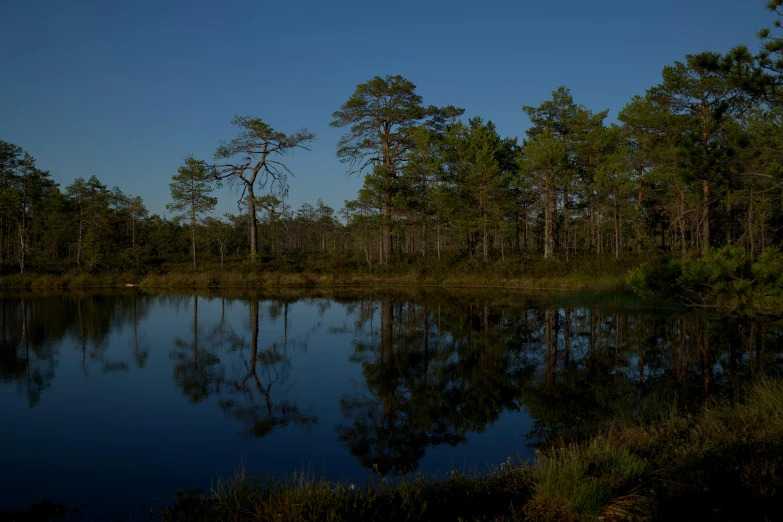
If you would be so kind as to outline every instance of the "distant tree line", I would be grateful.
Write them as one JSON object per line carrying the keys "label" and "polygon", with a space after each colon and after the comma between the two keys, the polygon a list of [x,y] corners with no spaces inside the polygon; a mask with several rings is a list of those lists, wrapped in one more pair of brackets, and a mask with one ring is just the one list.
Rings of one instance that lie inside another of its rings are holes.
{"label": "distant tree line", "polygon": [[[307,148],[315,136],[304,128],[286,135],[256,117],[236,117],[237,137],[219,145],[210,161],[188,158],[171,183],[173,218],[148,213],[141,199],[106,186],[95,177],[78,179],[63,189],[20,147],[0,140],[0,266],[4,271],[69,267],[90,271],[110,269],[139,270],[161,261],[191,259],[195,268],[199,252],[222,263],[225,256],[276,257],[303,252],[346,256],[371,267],[398,259],[456,257],[488,260],[523,254],[541,257],[640,254],[662,251],[687,256],[725,245],[744,249],[751,258],[783,240],[783,133],[783,40],[774,34],[781,25],[778,19],[773,28],[760,31],[761,49],[755,54],[740,45],[725,55],[708,52],[688,56],[663,70],[661,83],[632,98],[620,112],[616,123],[606,123],[608,110],[594,111],[576,102],[567,87],[556,88],[550,99],[521,109],[531,123],[522,140],[500,136],[494,124],[479,117],[464,119],[461,108],[426,106],[413,83],[399,76],[376,77],[361,85],[333,115],[332,126],[345,129],[336,153],[350,173],[363,176],[363,188],[338,211],[320,201],[294,209],[287,203],[289,170],[284,161],[287,152]],[[228,184],[238,194],[238,215],[208,216],[217,200],[209,194],[219,184]],[[772,0],[767,8],[783,16],[783,0]]]}

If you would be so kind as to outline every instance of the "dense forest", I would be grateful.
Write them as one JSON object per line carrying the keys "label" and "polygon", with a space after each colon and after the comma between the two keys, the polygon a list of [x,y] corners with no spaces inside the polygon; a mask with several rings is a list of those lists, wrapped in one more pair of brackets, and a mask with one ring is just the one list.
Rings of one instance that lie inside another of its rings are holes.
{"label": "dense forest", "polygon": [[[331,125],[346,130],[336,149],[349,174],[363,175],[363,188],[338,211],[319,201],[293,209],[287,202],[289,172],[285,154],[295,149],[306,149],[315,136],[304,129],[288,134],[277,131],[257,117],[236,117],[236,138],[220,144],[209,161],[189,157],[172,179],[170,216],[150,215],[141,198],[107,186],[94,176],[60,187],[51,173],[38,168],[33,156],[16,145],[0,140],[0,266],[4,272],[123,271],[147,272],[164,262],[221,263],[228,257],[262,261],[303,253],[335,256],[366,268],[419,259],[493,260],[533,255],[544,259],[667,253],[688,258],[723,245],[743,249],[751,259],[783,240],[783,134],[783,40],[775,35],[781,21],[759,32],[761,47],[756,53],[740,45],[724,55],[708,52],[691,55],[664,68],[661,83],[632,98],[610,123],[607,110],[591,110],[575,101],[567,87],[557,87],[549,100],[521,107],[531,123],[522,140],[500,136],[492,122],[477,116],[464,119],[462,108],[427,106],[412,82],[399,76],[376,77],[359,86],[334,113]],[[209,194],[222,183],[233,187],[242,212],[221,217],[209,215],[218,201]],[[768,9],[783,16],[783,1],[771,0]]]}

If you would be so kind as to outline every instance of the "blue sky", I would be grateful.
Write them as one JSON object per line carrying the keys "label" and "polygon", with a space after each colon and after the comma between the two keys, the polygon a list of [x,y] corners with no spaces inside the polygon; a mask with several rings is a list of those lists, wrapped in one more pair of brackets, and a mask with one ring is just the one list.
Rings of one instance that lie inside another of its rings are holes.
{"label": "blue sky", "polygon": [[[287,159],[296,177],[291,179],[289,200],[294,208],[320,198],[337,210],[362,186],[359,176],[348,178],[334,151],[342,130],[328,127],[332,113],[351,95],[356,85],[376,75],[400,74],[415,83],[426,104],[464,106],[466,117],[478,116],[494,121],[502,136],[522,136],[528,124],[520,106],[541,104],[560,84],[570,88],[576,101],[595,111],[610,109],[611,120],[631,97],[659,82],[661,69],[688,54],[707,50],[722,52],[741,42],[757,49],[756,30],[772,24],[774,17],[764,9],[765,0],[661,0],[646,3],[624,0],[496,1],[311,1],[285,2],[253,1],[9,0],[0,11],[0,139],[22,146],[64,187],[78,177],[96,176],[104,183],[142,197],[152,212],[163,213],[169,198],[168,182],[187,154],[209,160],[220,140],[233,137],[233,114],[258,116],[280,131],[291,132],[305,125],[318,136],[311,153],[301,152]],[[221,189],[218,213],[237,212],[236,195]]]}

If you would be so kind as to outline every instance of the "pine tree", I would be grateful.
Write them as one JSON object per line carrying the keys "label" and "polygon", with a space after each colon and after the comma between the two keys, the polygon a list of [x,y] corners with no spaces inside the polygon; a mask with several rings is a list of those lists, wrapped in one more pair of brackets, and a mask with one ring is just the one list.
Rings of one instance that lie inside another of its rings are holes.
{"label": "pine tree", "polygon": [[185,164],[178,169],[178,174],[172,177],[173,182],[169,185],[173,202],[166,206],[169,211],[189,216],[191,225],[191,239],[193,268],[197,268],[196,249],[196,229],[197,221],[201,215],[211,211],[217,203],[217,199],[209,196],[214,187],[209,170],[204,162],[191,157],[185,159]]}
{"label": "pine tree", "polygon": [[416,94],[416,85],[400,76],[387,76],[383,78],[377,76],[365,83],[357,85],[355,92],[333,115],[334,120],[330,125],[334,127],[349,127],[349,131],[338,142],[337,156],[349,166],[349,174],[371,171],[365,179],[381,190],[382,198],[381,205],[382,263],[386,263],[392,248],[391,239],[392,199],[400,187],[398,182],[406,163],[408,153],[414,146],[414,130],[421,124],[428,124],[433,130],[441,131],[447,123],[462,114],[463,110],[451,106],[439,108],[433,106],[425,107],[421,96]]}
{"label": "pine tree", "polygon": [[231,123],[239,129],[239,135],[228,142],[222,143],[217,149],[214,156],[217,161],[226,160],[234,162],[214,165],[214,177],[219,180],[226,180],[228,184],[241,190],[240,203],[244,198],[247,204],[250,254],[253,258],[258,255],[257,189],[266,190],[285,196],[288,190],[287,177],[292,171],[278,158],[297,149],[309,150],[309,143],[315,139],[315,135],[304,128],[290,135],[275,130],[259,118],[235,116]]}

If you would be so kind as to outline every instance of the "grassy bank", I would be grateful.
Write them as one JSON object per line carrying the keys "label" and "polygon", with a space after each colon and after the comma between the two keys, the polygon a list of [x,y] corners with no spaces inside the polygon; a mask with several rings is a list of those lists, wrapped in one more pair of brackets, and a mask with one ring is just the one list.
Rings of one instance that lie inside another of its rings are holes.
{"label": "grassy bank", "polygon": [[219,287],[280,288],[370,286],[422,286],[445,287],[502,287],[508,289],[553,289],[572,290],[587,289],[604,290],[625,288],[623,277],[604,277],[592,279],[582,276],[571,276],[551,278],[514,278],[506,279],[495,277],[462,275],[449,277],[419,276],[413,274],[391,275],[361,274],[337,275],[310,273],[266,273],[252,274],[216,272],[196,273],[175,273],[147,276],[139,280],[139,286],[150,288],[196,288]]}
{"label": "grassy bank", "polygon": [[429,480],[422,477],[391,483],[379,478],[362,487],[295,476],[287,481],[260,480],[240,470],[234,477],[217,479],[210,495],[183,492],[174,507],[163,514],[166,521],[230,520],[235,521],[290,520],[347,521],[420,520],[550,520],[567,521],[600,520],[772,520],[779,514],[777,506],[783,496],[783,381],[764,379],[749,387],[744,397],[736,403],[723,402],[710,404],[699,415],[683,416],[674,413],[648,424],[615,426],[580,444],[559,443],[541,453],[533,465],[506,463],[488,475],[470,476],[455,474],[444,480]]}
{"label": "grassy bank", "polygon": [[499,287],[511,290],[515,289],[594,290],[618,290],[627,288],[623,277],[603,277],[592,279],[583,276],[527,279],[509,279],[463,276],[437,278],[408,275],[396,276],[381,276],[370,274],[340,275],[328,275],[309,273],[286,274],[276,273],[247,274],[239,272],[223,272],[209,271],[196,273],[187,272],[145,275],[130,273],[104,274],[65,274],[61,275],[37,274],[0,276],[0,289],[21,289],[68,288],[72,289],[125,287],[129,285],[152,289],[181,288],[201,289],[222,287],[229,288],[267,289],[316,287],[391,286],[474,287],[488,288]]}
{"label": "grassy bank", "polygon": [[252,262],[240,258],[229,260],[223,268],[213,262],[205,262],[199,269],[194,269],[187,263],[168,263],[157,266],[143,267],[141,271],[107,271],[88,273],[71,269],[51,270],[47,273],[9,274],[0,276],[0,289],[39,288],[91,288],[136,285],[148,288],[208,288],[213,287],[268,288],[368,286],[496,287],[513,289],[594,290],[612,290],[625,288],[625,276],[640,260],[636,258],[593,257],[578,259],[555,258],[547,261],[525,257],[509,258],[484,262],[473,259],[428,260],[418,259],[397,260],[389,265],[369,267],[340,258],[302,256],[279,259],[262,259]]}

